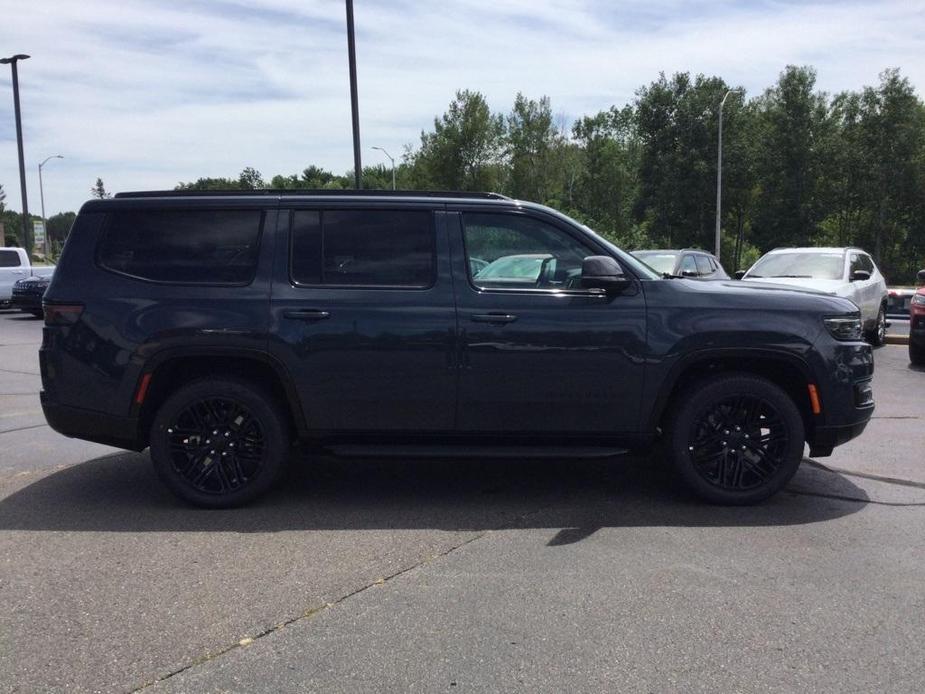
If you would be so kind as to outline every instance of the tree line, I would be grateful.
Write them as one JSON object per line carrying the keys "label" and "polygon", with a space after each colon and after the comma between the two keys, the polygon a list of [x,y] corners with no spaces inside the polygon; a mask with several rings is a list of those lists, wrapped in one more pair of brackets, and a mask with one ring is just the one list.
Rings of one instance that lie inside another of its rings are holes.
{"label": "tree line", "polygon": [[[634,100],[570,122],[555,113],[549,97],[533,99],[518,93],[509,112],[494,112],[481,92],[461,90],[416,143],[407,145],[396,173],[399,190],[487,190],[546,204],[569,214],[626,249],[684,247],[713,248],[718,134],[718,105],[726,92],[732,90],[723,110],[723,261],[728,271],[747,267],[763,252],[779,246],[860,246],[872,252],[891,284],[908,283],[925,264],[925,105],[898,69],[884,70],[877,85],[831,95],[817,89],[815,69],[788,65],[774,84],[752,98],[720,77],[679,73],[659,78],[637,90]],[[340,175],[313,165],[299,173],[275,175],[268,181],[254,168],[245,168],[237,178],[204,178],[178,184],[176,189],[325,189],[353,187],[353,171]],[[362,173],[363,188],[391,189],[390,166],[365,166]]]}

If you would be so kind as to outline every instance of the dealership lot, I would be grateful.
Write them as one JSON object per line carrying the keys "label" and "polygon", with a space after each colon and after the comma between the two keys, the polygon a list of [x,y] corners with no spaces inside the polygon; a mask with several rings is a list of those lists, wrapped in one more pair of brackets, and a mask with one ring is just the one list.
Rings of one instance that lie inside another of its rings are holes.
{"label": "dealership lot", "polygon": [[909,691],[925,680],[925,475],[921,402],[925,371],[910,368],[903,345],[876,350],[876,415],[863,436],[816,463],[806,462],[787,490],[759,508],[704,507],[666,481],[653,460],[563,461],[351,461],[324,459],[295,470],[283,487],[251,508],[213,512],[184,508],[156,482],[146,456],[60,437],[45,426],[38,402],[41,322],[15,312],[0,313],[0,691],[72,687],[78,691],[416,690],[492,690],[721,689],[730,690]]}

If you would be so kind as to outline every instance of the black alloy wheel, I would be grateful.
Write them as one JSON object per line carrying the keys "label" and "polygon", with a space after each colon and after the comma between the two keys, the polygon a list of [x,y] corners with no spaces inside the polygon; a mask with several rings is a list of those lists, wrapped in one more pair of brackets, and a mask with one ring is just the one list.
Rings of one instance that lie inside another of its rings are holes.
{"label": "black alloy wheel", "polygon": [[151,433],[151,457],[158,475],[173,492],[183,499],[198,506],[220,508],[243,504],[265,492],[278,478],[288,458],[289,438],[285,416],[272,396],[254,384],[241,380],[225,377],[197,381],[179,389],[166,400],[156,414]]}
{"label": "black alloy wheel", "polygon": [[787,393],[767,379],[749,374],[731,374],[715,376],[689,385],[669,414],[666,429],[668,448],[673,465],[681,477],[698,496],[714,503],[736,505],[757,503],[774,494],[786,484],[796,471],[802,459],[805,436],[804,424],[799,409]]}

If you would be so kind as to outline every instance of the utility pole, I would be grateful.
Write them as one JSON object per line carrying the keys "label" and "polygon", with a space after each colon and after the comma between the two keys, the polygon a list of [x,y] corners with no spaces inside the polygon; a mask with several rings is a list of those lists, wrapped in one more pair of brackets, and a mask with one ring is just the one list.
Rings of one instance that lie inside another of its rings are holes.
{"label": "utility pole", "polygon": [[55,158],[60,159],[65,158],[61,155],[53,155],[48,157],[39,164],[38,168],[40,187],[40,194],[41,214],[45,230],[44,245],[43,251],[46,258],[48,257],[49,235],[47,225],[47,219],[45,214],[42,169],[45,164],[50,160]]}
{"label": "utility pole", "polygon": [[722,185],[722,165],[723,157],[722,153],[723,131],[723,108],[727,98],[732,93],[741,90],[737,89],[727,90],[720,103],[719,108],[718,142],[717,171],[716,208],[715,233],[715,256],[718,261],[720,259],[721,243],[721,207]]}
{"label": "utility pole", "polygon": [[353,140],[355,178],[355,188],[360,190],[362,168],[361,159],[359,121],[357,84],[354,23],[353,0],[346,0],[346,11],[349,69]]}
{"label": "utility pole", "polygon": [[12,71],[12,82],[14,102],[15,121],[18,149],[19,169],[21,188],[22,210],[23,240],[24,245],[28,246],[29,233],[28,228],[29,217],[25,173],[24,155],[19,92],[17,62],[29,58],[29,55],[17,54],[11,57],[0,59],[0,64],[10,64]]}
{"label": "utility pole", "polygon": [[395,160],[383,147],[374,146],[370,149],[381,151],[390,159],[391,164],[392,182],[392,190],[395,191],[396,189],[396,181]]}

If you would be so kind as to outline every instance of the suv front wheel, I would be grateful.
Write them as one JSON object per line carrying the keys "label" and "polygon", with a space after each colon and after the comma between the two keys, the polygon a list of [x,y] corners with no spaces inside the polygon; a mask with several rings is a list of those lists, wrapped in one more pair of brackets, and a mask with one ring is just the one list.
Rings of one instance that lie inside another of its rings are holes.
{"label": "suv front wheel", "polygon": [[181,499],[201,507],[220,508],[236,506],[249,502],[269,489],[282,473],[289,454],[290,442],[286,419],[275,398],[249,381],[223,377],[195,380],[170,395],[156,413],[152,426],[150,440],[151,457],[158,476]]}
{"label": "suv front wheel", "polygon": [[745,505],[760,502],[780,490],[794,475],[802,459],[804,447],[804,427],[801,415],[793,400],[779,387],[766,379],[746,374],[722,375],[698,382],[681,396],[670,414],[666,429],[668,450],[673,466],[684,481],[698,496],[712,503],[731,505]]}

